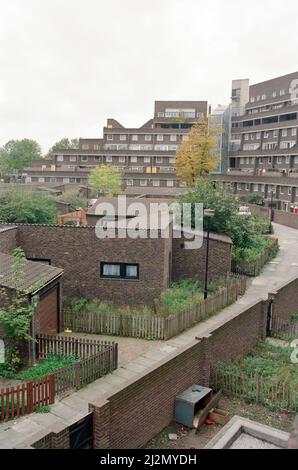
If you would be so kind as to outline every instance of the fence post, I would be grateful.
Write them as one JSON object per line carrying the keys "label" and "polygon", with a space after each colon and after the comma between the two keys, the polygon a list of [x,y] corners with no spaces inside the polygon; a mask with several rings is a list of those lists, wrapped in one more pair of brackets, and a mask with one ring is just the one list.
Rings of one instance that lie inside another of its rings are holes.
{"label": "fence post", "polygon": [[34,382],[30,381],[26,383],[27,395],[27,412],[28,414],[32,412],[33,410],[33,383]]}
{"label": "fence post", "polygon": [[255,376],[256,382],[256,403],[258,403],[260,398],[260,376],[259,372],[256,372]]}
{"label": "fence post", "polygon": [[49,382],[49,404],[53,404],[55,401],[55,376],[56,375],[52,374],[48,376]]}

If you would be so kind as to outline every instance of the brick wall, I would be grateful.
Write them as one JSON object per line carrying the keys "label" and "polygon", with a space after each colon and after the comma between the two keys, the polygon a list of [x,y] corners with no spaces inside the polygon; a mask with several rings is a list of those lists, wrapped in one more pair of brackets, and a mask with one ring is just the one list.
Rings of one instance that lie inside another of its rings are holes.
{"label": "brick wall", "polygon": [[[129,303],[136,304],[147,303],[158,296],[168,285],[168,264],[164,259],[169,259],[171,248],[171,240],[159,238],[155,239],[107,239],[101,240],[96,237],[94,227],[68,227],[62,226],[18,225],[18,243],[24,250],[28,258],[50,259],[53,266],[61,267],[64,271],[63,280],[63,295],[70,297],[83,297],[90,299],[97,297],[101,299],[112,301],[119,304]],[[111,262],[138,263],[140,268],[140,275],[139,280],[104,279],[100,278],[100,265],[102,261]]]}
{"label": "brick wall", "polygon": [[[184,244],[185,240],[181,239],[173,239],[173,281],[184,279],[195,279],[199,281],[203,281],[205,272],[206,243],[206,239],[205,237],[203,245],[200,249],[194,250],[185,249]],[[225,277],[231,270],[231,254],[232,244],[215,239],[210,239],[209,250],[209,259],[208,264],[209,280],[220,276]]]}
{"label": "brick wall", "polygon": [[266,329],[266,310],[264,302],[260,301],[229,320],[222,319],[222,323],[217,326],[214,330],[210,331],[210,335],[195,342],[181,353],[181,350],[170,359],[165,360],[161,365],[111,396],[107,400],[102,406],[89,405],[94,411],[95,434],[94,439],[95,448],[134,448],[143,446],[153,437],[171,422],[174,417],[174,405],[177,394],[194,384],[208,386],[210,374],[210,365],[219,361],[225,361],[235,359],[249,351],[259,340],[264,338]]}
{"label": "brick wall", "polygon": [[17,246],[17,228],[15,228],[11,227],[2,231],[0,231],[0,251],[1,253],[10,254]]}
{"label": "brick wall", "polygon": [[272,312],[272,329],[273,333],[277,332],[282,322],[288,321],[293,313],[298,312],[298,278],[296,278],[282,286],[276,291],[269,294],[269,298],[273,299]]}
{"label": "brick wall", "polygon": [[298,229],[298,214],[296,214],[285,212],[278,210],[274,210],[274,222],[278,223],[279,224],[288,226],[292,228]]}

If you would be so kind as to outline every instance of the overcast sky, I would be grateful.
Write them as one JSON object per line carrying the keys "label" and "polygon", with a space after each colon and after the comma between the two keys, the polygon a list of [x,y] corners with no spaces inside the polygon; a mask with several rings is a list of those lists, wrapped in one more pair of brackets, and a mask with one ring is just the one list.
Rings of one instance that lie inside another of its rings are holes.
{"label": "overcast sky", "polygon": [[150,0],[0,0],[0,146],[10,139],[32,138],[38,140],[45,152],[51,144],[63,137],[97,137],[102,135],[102,128],[108,117],[114,117],[126,126],[140,126],[153,115],[153,100],[206,100],[213,105],[228,103],[232,78],[250,78],[252,84],[297,70],[298,33],[298,0]]}

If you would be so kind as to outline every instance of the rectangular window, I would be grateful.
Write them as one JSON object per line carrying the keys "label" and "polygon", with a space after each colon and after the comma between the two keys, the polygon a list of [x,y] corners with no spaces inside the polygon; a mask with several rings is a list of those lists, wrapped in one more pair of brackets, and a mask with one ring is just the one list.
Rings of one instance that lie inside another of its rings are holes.
{"label": "rectangular window", "polygon": [[143,179],[141,179],[140,182],[140,186],[147,186],[147,180]]}
{"label": "rectangular window", "polygon": [[131,156],[130,159],[130,161],[136,163],[137,161],[137,157],[135,156]]}
{"label": "rectangular window", "polygon": [[167,187],[173,187],[174,185],[174,181],[172,180],[167,180]]}
{"label": "rectangular window", "polygon": [[39,183],[44,183],[45,182],[45,178],[43,177],[39,177],[38,180]]}
{"label": "rectangular window", "polygon": [[283,157],[277,157],[277,162],[278,164],[282,164],[283,162]]}
{"label": "rectangular window", "polygon": [[278,130],[274,130],[273,132],[273,136],[274,138],[278,138],[279,134],[279,131]]}
{"label": "rectangular window", "polygon": [[101,277],[113,279],[139,279],[139,264],[121,263],[100,263],[100,273]]}
{"label": "rectangular window", "polygon": [[176,158],[174,157],[170,157],[169,160],[170,165],[171,164],[175,164],[176,162]]}
{"label": "rectangular window", "polygon": [[170,141],[175,142],[176,142],[177,139],[177,135],[173,134],[170,136]]}
{"label": "rectangular window", "polygon": [[145,135],[145,141],[151,141],[151,135]]}
{"label": "rectangular window", "polygon": [[150,157],[144,157],[144,163],[150,163],[151,159]]}
{"label": "rectangular window", "polygon": [[161,157],[156,157],[156,163],[162,163],[163,162],[163,158]]}
{"label": "rectangular window", "polygon": [[248,183],[246,183],[246,190],[249,191],[250,191],[250,184]]}
{"label": "rectangular window", "polygon": [[67,184],[70,183],[70,178],[68,177],[64,177],[63,179],[63,183]]}
{"label": "rectangular window", "polygon": [[126,184],[128,185],[126,186],[133,186],[133,179],[128,179]]}
{"label": "rectangular window", "polygon": [[120,135],[120,141],[126,141],[126,135]]}
{"label": "rectangular window", "polygon": [[64,156],[62,155],[58,155],[57,157],[57,161],[60,162],[62,162],[64,160]]}
{"label": "rectangular window", "polygon": [[265,131],[264,134],[264,138],[268,138],[269,137],[269,133]]}
{"label": "rectangular window", "polygon": [[287,129],[282,129],[282,137],[287,137]]}
{"label": "rectangular window", "polygon": [[70,156],[70,161],[72,162],[76,162],[77,158],[76,156]]}
{"label": "rectangular window", "polygon": [[132,141],[138,141],[138,135],[132,135]]}
{"label": "rectangular window", "polygon": [[244,140],[247,141],[249,140],[249,134],[245,134],[244,136]]}
{"label": "rectangular window", "polygon": [[109,134],[107,136],[107,140],[112,141],[113,141],[113,135]]}
{"label": "rectangular window", "polygon": [[106,156],[106,162],[111,163],[112,163],[113,159],[112,156]]}
{"label": "rectangular window", "polygon": [[297,134],[297,128],[292,128],[291,130],[291,134],[292,136],[296,136]]}
{"label": "rectangular window", "polygon": [[75,182],[77,183],[81,183],[81,178],[75,178]]}
{"label": "rectangular window", "polygon": [[124,156],[119,156],[119,162],[124,163],[125,163],[126,159],[126,157]]}
{"label": "rectangular window", "polygon": [[88,157],[86,156],[81,156],[81,160],[85,162],[89,161],[88,160]]}
{"label": "rectangular window", "polygon": [[153,180],[153,186],[155,187],[159,187],[160,185],[160,181],[158,180]]}
{"label": "rectangular window", "polygon": [[89,150],[89,144],[82,144],[82,150]]}
{"label": "rectangular window", "polygon": [[261,137],[261,133],[259,132],[257,133],[256,134],[256,139],[260,139]]}
{"label": "rectangular window", "polygon": [[157,141],[163,141],[163,135],[161,134],[157,134]]}

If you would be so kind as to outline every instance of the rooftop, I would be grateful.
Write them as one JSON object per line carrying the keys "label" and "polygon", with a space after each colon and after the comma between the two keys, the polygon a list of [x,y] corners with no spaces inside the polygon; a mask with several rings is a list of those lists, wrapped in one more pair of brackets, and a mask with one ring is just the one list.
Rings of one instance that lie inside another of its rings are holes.
{"label": "rooftop", "polygon": [[14,257],[6,254],[0,253],[0,286],[12,289],[16,288],[22,292],[31,293],[38,291],[44,286],[61,275],[63,271],[62,269],[36,262],[25,260],[23,265],[20,269],[20,279],[15,283],[13,279],[14,273]]}

